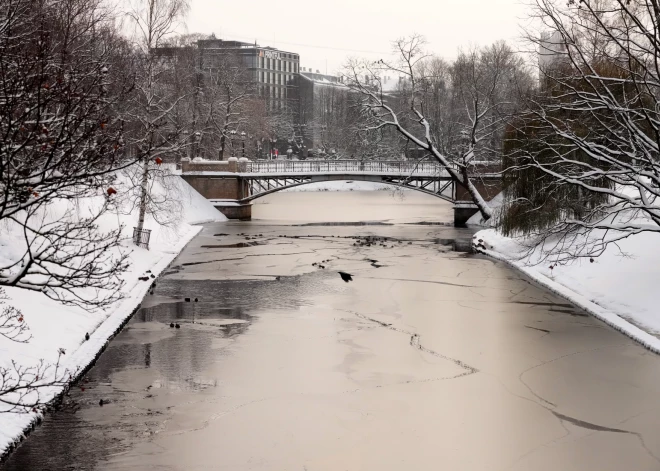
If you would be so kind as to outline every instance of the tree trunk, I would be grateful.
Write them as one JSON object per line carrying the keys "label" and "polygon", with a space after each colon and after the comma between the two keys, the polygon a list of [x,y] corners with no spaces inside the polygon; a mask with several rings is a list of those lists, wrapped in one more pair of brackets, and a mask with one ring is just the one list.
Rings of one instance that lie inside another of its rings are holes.
{"label": "tree trunk", "polygon": [[473,201],[477,206],[485,222],[492,217],[492,210],[488,204],[474,185],[469,177],[468,173],[467,166],[462,167],[463,182],[458,182],[465,187],[471,196]]}
{"label": "tree trunk", "polygon": [[149,173],[149,160],[145,158],[143,165],[143,169],[141,185],[140,198],[139,217],[137,229],[138,231],[142,231],[144,227],[144,222],[146,214],[147,206],[148,179]]}
{"label": "tree trunk", "polygon": [[219,160],[224,160],[224,152],[225,150],[226,138],[224,134],[221,137],[220,141]]}

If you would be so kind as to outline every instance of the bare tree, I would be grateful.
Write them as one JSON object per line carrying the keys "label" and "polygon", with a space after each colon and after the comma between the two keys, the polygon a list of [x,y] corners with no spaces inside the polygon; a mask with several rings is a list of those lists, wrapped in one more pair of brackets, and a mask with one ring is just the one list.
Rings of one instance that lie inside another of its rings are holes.
{"label": "bare tree", "polygon": [[[10,365],[0,367],[0,413],[23,413],[37,410],[43,406],[45,402],[41,392],[46,388],[65,386],[71,381],[75,373],[60,367],[60,361],[65,352],[62,348],[58,350],[58,358],[54,365],[41,360],[30,366],[25,366],[13,360]],[[4,304],[8,299],[3,289],[0,289],[0,338],[4,338],[12,342],[23,343],[28,343],[31,338],[27,324],[21,311],[12,306]]]}
{"label": "bare tree", "polygon": [[522,61],[505,42],[500,41],[483,48],[473,48],[467,51],[461,51],[450,70],[454,103],[453,107],[455,115],[451,120],[454,125],[454,145],[448,149],[461,148],[457,153],[462,163],[466,164],[474,159],[499,162],[501,156],[502,136],[505,124],[521,102],[520,95],[532,86],[531,79],[524,66]]}
{"label": "bare tree", "polygon": [[[105,306],[117,299],[122,283],[119,276],[126,267],[125,257],[111,255],[110,249],[118,246],[121,230],[99,233],[97,222],[107,207],[107,203],[98,208],[83,210],[76,204],[86,198],[108,196],[115,172],[128,164],[123,148],[123,125],[116,112],[119,100],[131,83],[116,66],[126,45],[115,33],[108,13],[97,0],[32,1],[22,0],[2,0],[0,31],[0,221],[8,233],[20,234],[23,250],[0,267],[0,285],[18,287],[39,292],[59,301],[88,308]],[[55,207],[62,209],[56,216],[50,209]]]}
{"label": "bare tree", "polygon": [[[454,181],[466,189],[485,220],[489,220],[493,212],[469,176],[470,167],[475,161],[487,159],[486,152],[495,135],[503,129],[503,120],[509,101],[502,91],[519,75],[524,76],[522,65],[507,46],[500,43],[484,50],[461,54],[449,71],[424,51],[424,40],[420,35],[394,42],[397,60],[391,63],[381,60],[375,63],[353,62],[349,67],[349,85],[363,95],[361,106],[368,121],[367,130],[376,130],[387,127],[394,128],[409,142],[442,165]],[[383,89],[383,75],[387,73],[395,73],[401,77],[401,85],[398,90],[388,92]],[[443,92],[440,87],[444,78],[451,78],[453,97]],[[459,133],[460,139],[449,134],[448,130]],[[432,95],[439,100],[429,106]],[[437,120],[435,124],[430,121],[434,116]]]}
{"label": "bare tree", "polygon": [[509,232],[529,234],[542,248],[544,255],[560,262],[577,257],[599,256],[609,244],[642,232],[660,232],[660,115],[660,43],[657,32],[660,28],[660,4],[651,0],[609,0],[570,2],[536,0],[535,15],[546,30],[553,32],[551,44],[531,34],[529,40],[546,51],[551,49],[551,61],[546,61],[540,69],[541,91],[529,99],[529,111],[515,123],[511,135],[513,143],[508,154],[509,163],[520,180],[508,194],[509,213],[514,212]]}
{"label": "bare tree", "polygon": [[180,90],[167,86],[168,75],[173,69],[171,57],[157,53],[160,47],[166,45],[166,40],[175,32],[176,28],[189,9],[189,0],[134,0],[131,10],[127,14],[135,30],[136,44],[139,54],[139,68],[134,105],[130,114],[134,127],[130,135],[129,144],[137,159],[141,162],[142,170],[140,181],[139,213],[137,231],[141,232],[144,228],[145,218],[149,208],[149,185],[150,171],[161,163],[164,157],[178,152],[190,143],[180,137],[188,127],[174,119],[176,115],[173,111],[187,95]]}
{"label": "bare tree", "polygon": [[0,336],[16,342],[27,343],[30,339],[29,329],[21,311],[10,305],[6,305],[7,297],[4,290],[0,288]]}
{"label": "bare tree", "polygon": [[241,132],[246,133],[251,117],[251,113],[259,111],[257,107],[252,106],[256,90],[255,85],[241,56],[232,50],[207,52],[200,48],[199,54],[203,56],[203,75],[203,93],[200,109],[200,124],[202,131],[203,144],[209,149],[218,148],[218,159],[223,160],[228,147],[228,142],[233,144],[233,138],[240,137]]}

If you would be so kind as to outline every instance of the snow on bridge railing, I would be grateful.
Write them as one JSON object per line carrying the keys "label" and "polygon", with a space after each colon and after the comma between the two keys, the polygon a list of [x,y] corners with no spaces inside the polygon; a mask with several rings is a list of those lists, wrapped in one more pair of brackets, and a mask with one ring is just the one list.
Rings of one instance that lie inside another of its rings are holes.
{"label": "snow on bridge railing", "polygon": [[252,173],[330,173],[357,172],[385,174],[389,173],[393,174],[428,175],[435,176],[447,173],[442,166],[434,162],[398,161],[381,161],[333,160],[324,161],[318,160],[295,161],[279,160],[277,161],[251,161],[247,163],[247,172]]}

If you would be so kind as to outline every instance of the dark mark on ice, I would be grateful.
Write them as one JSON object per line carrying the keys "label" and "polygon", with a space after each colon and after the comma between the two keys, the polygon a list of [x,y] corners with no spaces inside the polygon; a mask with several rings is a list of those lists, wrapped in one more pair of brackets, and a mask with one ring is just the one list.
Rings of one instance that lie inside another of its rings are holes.
{"label": "dark mark on ice", "polygon": [[550,331],[545,329],[535,327],[526,325],[524,327],[535,330],[540,331],[546,333],[550,333]]}
{"label": "dark mark on ice", "polygon": [[427,283],[444,285],[460,287],[473,288],[477,288],[477,286],[466,285],[447,282],[426,280],[410,279],[386,278],[370,277],[365,277],[363,278],[374,279],[385,280],[410,282]]}
{"label": "dark mark on ice", "polygon": [[584,421],[567,416],[552,410],[550,412],[560,419],[560,420],[568,422],[579,427],[591,430],[605,432],[623,433],[630,434],[635,432],[633,432],[621,429],[613,428],[602,426]]}
{"label": "dark mark on ice", "polygon": [[525,301],[513,301],[513,303],[527,305],[548,306],[552,306],[569,308],[573,308],[574,306],[570,304],[555,303],[549,302],[545,302]]}
{"label": "dark mark on ice", "polygon": [[550,309],[550,312],[557,312],[567,314],[573,316],[585,317],[589,317],[590,316],[586,313],[568,309]]}
{"label": "dark mark on ice", "polygon": [[450,246],[452,250],[456,252],[469,253],[473,253],[474,249],[471,240],[467,239],[444,239],[440,238],[438,239],[434,239],[435,243],[440,244],[446,246]]}
{"label": "dark mark on ice", "polygon": [[392,223],[388,223],[376,221],[366,221],[362,222],[333,222],[313,223],[309,223],[293,225],[292,227],[299,227],[322,226],[392,226]]}
{"label": "dark mark on ice", "polygon": [[423,221],[422,222],[404,223],[407,225],[420,225],[437,226],[441,226],[454,227],[454,223],[444,222]]}
{"label": "dark mark on ice", "polygon": [[367,257],[366,261],[370,262],[370,263],[373,267],[378,268],[385,266],[383,265],[378,264],[378,260],[372,259],[368,259]]}
{"label": "dark mark on ice", "polygon": [[243,248],[250,247],[258,245],[262,245],[258,242],[239,242],[241,243],[227,244],[222,244],[204,245],[199,246],[202,248]]}

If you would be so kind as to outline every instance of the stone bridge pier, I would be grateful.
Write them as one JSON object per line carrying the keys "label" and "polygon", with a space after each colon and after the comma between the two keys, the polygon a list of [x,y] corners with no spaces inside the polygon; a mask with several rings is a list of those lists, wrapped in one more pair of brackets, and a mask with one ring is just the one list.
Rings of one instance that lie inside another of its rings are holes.
{"label": "stone bridge pier", "polygon": [[200,194],[211,201],[213,205],[229,219],[250,220],[252,204],[250,202],[242,203],[241,200],[251,195],[248,183],[240,177],[241,173],[247,171],[248,159],[231,157],[226,161],[215,161],[182,159],[182,178]]}

